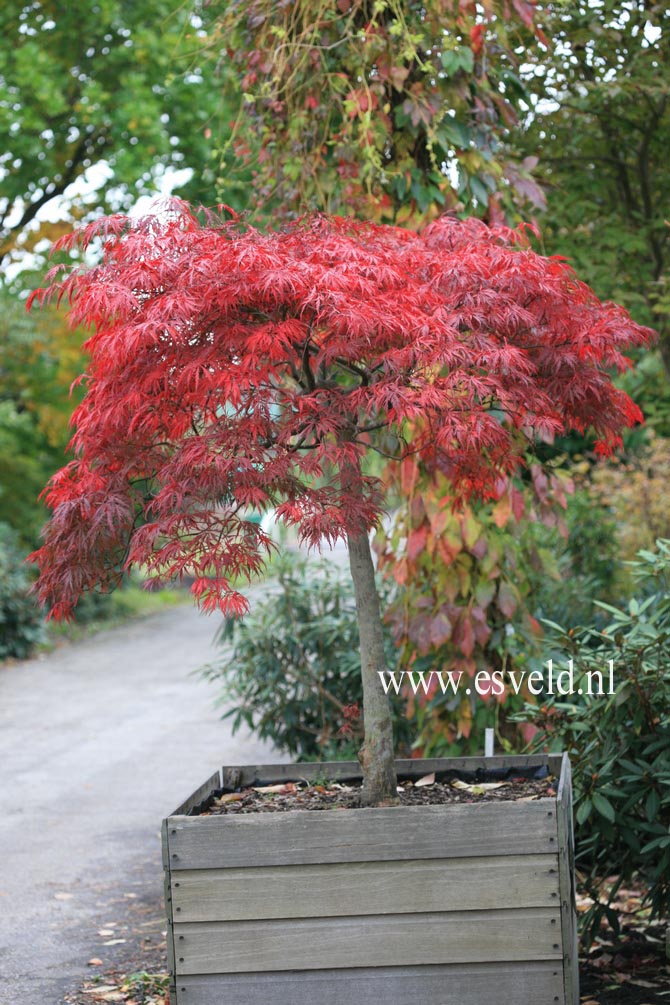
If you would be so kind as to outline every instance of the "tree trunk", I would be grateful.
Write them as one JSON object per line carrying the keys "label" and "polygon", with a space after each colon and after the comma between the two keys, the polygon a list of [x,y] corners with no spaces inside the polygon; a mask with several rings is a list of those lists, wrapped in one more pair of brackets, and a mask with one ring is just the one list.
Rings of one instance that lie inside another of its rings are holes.
{"label": "tree trunk", "polygon": [[658,341],[661,359],[667,378],[670,379],[670,332],[662,329],[659,324],[659,343]]}
{"label": "tree trunk", "polygon": [[355,593],[360,642],[361,667],[363,690],[364,744],[358,755],[363,771],[362,801],[364,805],[385,805],[398,802],[390,702],[381,685],[378,672],[386,669],[381,616],[373,563],[367,531],[348,535],[349,562]]}

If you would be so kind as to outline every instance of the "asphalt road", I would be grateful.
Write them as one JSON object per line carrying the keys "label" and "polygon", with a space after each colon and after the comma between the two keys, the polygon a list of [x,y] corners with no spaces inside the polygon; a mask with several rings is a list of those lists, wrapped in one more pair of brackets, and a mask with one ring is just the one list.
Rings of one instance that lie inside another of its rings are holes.
{"label": "asphalt road", "polygon": [[269,748],[240,733],[234,738],[213,704],[214,688],[189,672],[213,658],[212,640],[218,621],[201,615],[189,604],[63,647],[43,657],[0,668],[0,1004],[5,1005],[58,1005],[66,992],[91,975],[88,959],[99,956],[104,964],[119,950],[99,935],[121,911],[124,898],[153,898],[162,886],[159,822],[220,765],[273,760]]}

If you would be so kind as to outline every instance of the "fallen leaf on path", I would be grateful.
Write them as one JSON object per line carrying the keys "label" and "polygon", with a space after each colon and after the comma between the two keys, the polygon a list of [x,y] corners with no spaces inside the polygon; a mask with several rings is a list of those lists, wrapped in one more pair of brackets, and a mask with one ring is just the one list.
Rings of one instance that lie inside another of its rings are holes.
{"label": "fallen leaf on path", "polygon": [[93,959],[89,960],[87,965],[92,966],[101,966],[103,965],[103,961],[101,959],[97,958],[91,958]]}
{"label": "fallen leaf on path", "polygon": [[98,936],[103,937],[107,937],[112,936],[115,934],[114,930],[110,929],[102,929],[97,932]]}
{"label": "fallen leaf on path", "polygon": [[103,943],[104,946],[110,946],[122,944],[126,942],[126,939],[120,938],[122,939],[115,939],[109,940]]}
{"label": "fallen leaf on path", "polygon": [[62,892],[54,893],[54,899],[61,900],[66,900],[73,899],[74,895],[71,893]]}
{"label": "fallen leaf on path", "polygon": [[92,988],[84,989],[82,993],[89,995],[97,995],[109,992],[118,992],[118,987],[115,985],[101,985]]}
{"label": "fallen leaf on path", "polygon": [[236,801],[242,800],[244,797],[244,793],[236,793],[226,793],[216,799],[215,803],[220,805]]}

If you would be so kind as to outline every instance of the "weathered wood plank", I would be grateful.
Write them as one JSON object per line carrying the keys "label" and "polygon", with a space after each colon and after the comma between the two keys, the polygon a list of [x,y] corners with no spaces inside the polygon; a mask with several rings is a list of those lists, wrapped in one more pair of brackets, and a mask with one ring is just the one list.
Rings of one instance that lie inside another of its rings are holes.
{"label": "weathered wood plank", "polygon": [[366,967],[373,959],[378,966],[400,966],[454,963],[497,962],[561,959],[559,910],[537,909],[441,914],[437,913],[299,920],[225,922],[178,924],[174,925],[177,983],[180,975],[191,974],[256,972],[276,970]]}
{"label": "weathered wood plank", "polygon": [[168,834],[168,825],[167,820],[163,820],[161,826],[161,842],[162,862],[164,870],[169,870],[170,866]]}
{"label": "weathered wood plank", "polygon": [[169,1000],[169,1005],[177,1005],[177,993],[175,985],[175,965],[172,898],[169,868],[169,840],[167,822],[163,821],[161,832],[162,853],[164,870],[164,900],[167,925],[166,941],[169,982],[168,994]]}
{"label": "weathered wood plank", "polygon": [[563,991],[560,965],[548,962],[518,964],[484,964],[445,966],[371,968],[346,970],[299,971],[294,973],[278,972],[259,974],[195,976],[181,977],[177,985],[181,1005],[275,1005],[380,1005],[422,1005],[428,1001],[442,1005],[502,1005],[563,1005]]}
{"label": "weathered wood plank", "polygon": [[205,801],[211,794],[221,788],[221,775],[218,770],[208,779],[186,800],[175,810],[173,815],[185,815]]}
{"label": "weathered wood plank", "polygon": [[579,1005],[578,937],[577,928],[574,865],[574,838],[572,814],[572,791],[571,768],[568,755],[564,753],[557,796],[557,818],[559,845],[559,882],[561,917],[562,941],[564,952],[563,966],[564,980],[564,992],[566,1005]]}
{"label": "weathered wood plank", "polygon": [[179,816],[168,818],[171,870],[204,869],[365,861],[385,861],[432,858],[487,857],[502,855],[550,854],[557,852],[556,807],[554,799],[540,799],[536,801],[461,804],[440,806],[401,807],[322,811],[289,811],[284,813],[246,814],[241,816],[217,815],[193,818]]}
{"label": "weathered wood plank", "polygon": [[402,914],[416,912],[442,912],[518,908],[557,907],[559,900],[557,855],[528,855],[474,860],[470,858],[438,860],[348,863],[237,869],[180,871],[172,879],[172,908],[177,922],[197,922],[346,916],[351,915]]}
{"label": "weathered wood plank", "polygon": [[[310,762],[295,764],[271,764],[228,766],[222,767],[223,785],[228,788],[258,784],[269,784],[302,779],[309,782],[315,777],[323,777],[337,781],[361,779],[361,767],[357,761],[343,762]],[[552,774],[559,774],[561,763],[560,755],[537,754],[533,755],[501,755],[490,758],[478,757],[421,759],[399,759],[395,761],[397,773],[407,778],[417,778],[430,772],[461,771],[473,773],[480,769],[493,770],[503,770],[516,767],[522,769],[547,765]]]}

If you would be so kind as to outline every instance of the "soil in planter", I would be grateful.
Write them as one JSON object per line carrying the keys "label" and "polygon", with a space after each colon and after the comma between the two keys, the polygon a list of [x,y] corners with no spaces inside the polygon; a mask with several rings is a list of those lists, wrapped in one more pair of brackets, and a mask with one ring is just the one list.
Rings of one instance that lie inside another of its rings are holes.
{"label": "soil in planter", "polygon": [[[534,773],[545,777],[525,777],[519,773],[507,772],[504,778],[490,774],[478,773],[477,777],[458,775],[454,772],[445,773],[444,777],[431,774],[417,780],[399,780],[398,793],[400,805],[409,806],[496,801],[534,800],[556,795],[557,779],[540,769]],[[222,790],[214,795],[200,811],[200,815],[276,812],[291,810],[331,810],[356,808],[360,806],[361,781],[332,782],[325,779],[318,783],[309,783],[298,778],[293,782],[242,788],[233,791]]]}

